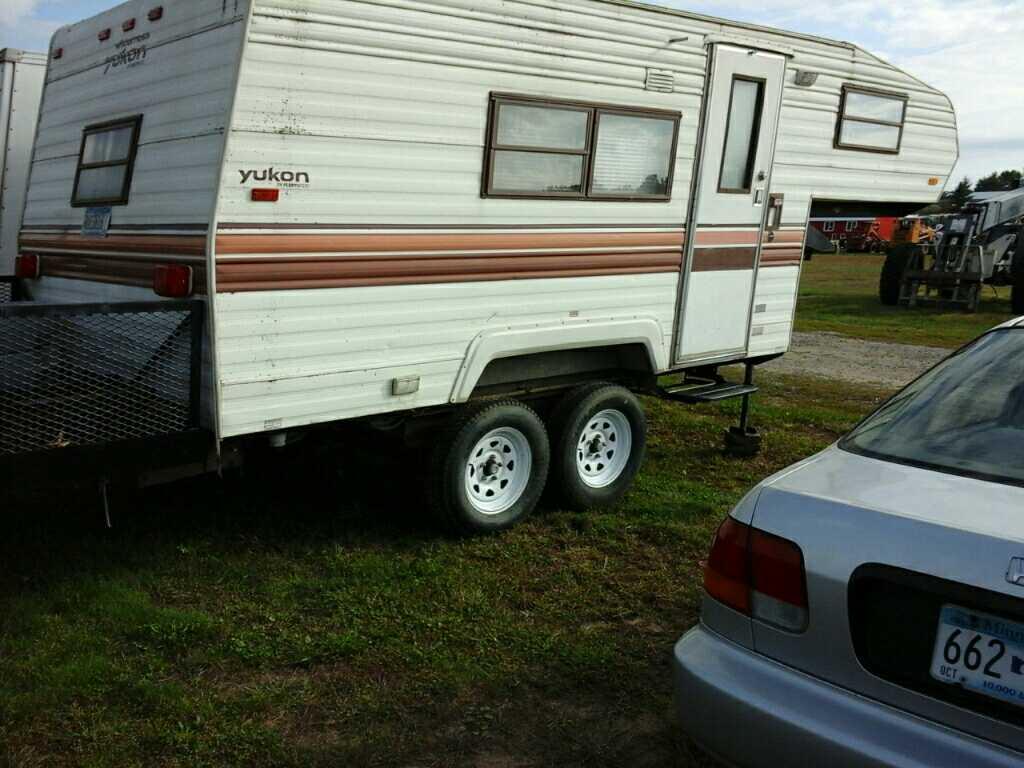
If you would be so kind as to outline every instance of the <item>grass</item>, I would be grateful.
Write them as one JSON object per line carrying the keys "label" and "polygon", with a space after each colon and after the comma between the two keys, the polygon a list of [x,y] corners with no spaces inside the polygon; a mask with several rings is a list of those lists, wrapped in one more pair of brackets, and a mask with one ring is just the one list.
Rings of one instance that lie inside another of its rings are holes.
{"label": "grass", "polygon": [[878,284],[884,256],[863,254],[839,254],[835,255],[819,255],[805,265],[802,279],[796,325],[797,331],[826,331],[867,339],[951,348],[957,348],[983,332],[1014,317],[1010,305],[1010,288],[983,287],[981,308],[975,315],[956,309],[888,307],[881,304],[878,298]]}
{"label": "grass", "polygon": [[113,531],[101,530],[99,504],[88,498],[19,510],[7,523],[0,554],[0,766],[512,766],[516,765],[683,766],[707,764],[679,739],[671,715],[670,653],[674,641],[697,620],[702,559],[718,522],[749,487],[768,474],[827,445],[878,402],[884,392],[816,380],[773,376],[759,400],[756,419],[766,432],[766,452],[753,462],[728,459],[720,453],[721,433],[736,418],[737,406],[695,410],[648,401],[651,432],[649,459],[635,489],[619,508],[586,516],[547,508],[507,536],[460,541],[440,536],[426,516],[418,487],[400,461],[378,464],[343,455],[339,475],[286,466],[243,482],[198,481],[163,488],[120,508]]}

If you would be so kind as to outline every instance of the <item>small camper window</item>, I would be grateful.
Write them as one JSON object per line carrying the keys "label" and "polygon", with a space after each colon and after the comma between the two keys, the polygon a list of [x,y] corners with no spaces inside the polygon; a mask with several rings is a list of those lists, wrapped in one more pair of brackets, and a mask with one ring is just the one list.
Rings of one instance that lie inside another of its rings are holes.
{"label": "small camper window", "polygon": [[127,203],[142,116],[85,127],[83,133],[71,202],[73,206],[105,205],[121,205]]}
{"label": "small camper window", "polygon": [[483,196],[506,197],[624,200],[669,200],[680,114],[570,102],[554,102],[524,97],[494,95],[492,103],[485,162]]}
{"label": "small camper window", "polygon": [[765,81],[757,79],[736,76],[733,80],[719,182],[719,192],[745,194],[751,191],[759,138],[764,96]]}
{"label": "small camper window", "polygon": [[869,91],[846,85],[843,90],[835,143],[836,148],[854,150],[898,154],[900,149],[907,104],[907,96]]}

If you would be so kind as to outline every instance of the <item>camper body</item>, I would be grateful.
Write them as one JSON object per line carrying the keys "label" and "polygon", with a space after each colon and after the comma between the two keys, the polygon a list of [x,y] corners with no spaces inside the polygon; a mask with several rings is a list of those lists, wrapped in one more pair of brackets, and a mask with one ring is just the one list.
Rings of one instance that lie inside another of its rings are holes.
{"label": "camper body", "polygon": [[654,391],[660,374],[698,371],[710,396],[723,395],[718,366],[766,361],[790,348],[806,225],[813,207],[865,203],[900,212],[936,201],[957,159],[956,117],[946,96],[853,45],[615,0],[453,0],[410,3],[399,0],[194,0],[163,5],[136,0],[55,34],[51,61],[20,245],[37,258],[39,277],[26,285],[35,302],[153,300],[155,279],[162,294],[190,294],[207,303],[201,421],[222,447],[251,435],[270,434],[279,444],[302,428],[368,417],[391,422],[456,411],[485,396],[557,394],[596,380]]}
{"label": "camper body", "polygon": [[13,275],[15,259],[18,252],[18,237],[27,184],[38,111],[43,88],[47,60],[45,55],[7,48],[0,51],[0,277]]}

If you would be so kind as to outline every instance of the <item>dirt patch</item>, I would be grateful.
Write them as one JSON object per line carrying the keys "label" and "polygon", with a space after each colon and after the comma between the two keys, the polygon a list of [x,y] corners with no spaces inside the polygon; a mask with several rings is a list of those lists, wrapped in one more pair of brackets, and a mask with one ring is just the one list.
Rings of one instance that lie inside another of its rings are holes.
{"label": "dirt patch", "polygon": [[765,366],[766,370],[787,374],[810,375],[864,384],[877,385],[895,389],[905,385],[950,354],[947,349],[857,339],[830,332],[794,333],[791,351],[781,358]]}

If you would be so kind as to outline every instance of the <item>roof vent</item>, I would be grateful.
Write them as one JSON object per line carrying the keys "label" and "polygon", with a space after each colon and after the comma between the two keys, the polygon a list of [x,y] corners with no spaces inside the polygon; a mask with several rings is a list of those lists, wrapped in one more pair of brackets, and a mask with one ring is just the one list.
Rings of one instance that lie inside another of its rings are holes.
{"label": "roof vent", "polygon": [[675,77],[673,71],[647,69],[645,85],[645,90],[670,93],[675,91]]}

